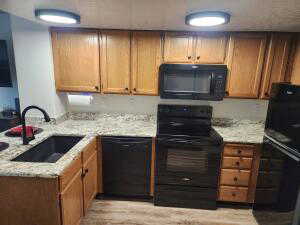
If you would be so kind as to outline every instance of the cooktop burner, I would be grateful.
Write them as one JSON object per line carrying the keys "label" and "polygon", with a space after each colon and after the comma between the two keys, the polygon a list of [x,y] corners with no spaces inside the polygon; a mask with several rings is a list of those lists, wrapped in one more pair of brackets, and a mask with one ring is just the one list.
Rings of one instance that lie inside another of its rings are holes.
{"label": "cooktop burner", "polygon": [[0,142],[0,151],[2,151],[8,148],[9,146],[9,144],[4,142]]}

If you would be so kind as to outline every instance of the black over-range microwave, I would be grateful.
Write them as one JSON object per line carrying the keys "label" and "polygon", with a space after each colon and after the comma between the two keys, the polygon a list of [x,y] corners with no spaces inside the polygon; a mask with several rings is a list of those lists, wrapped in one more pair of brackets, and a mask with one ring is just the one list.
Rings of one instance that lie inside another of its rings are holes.
{"label": "black over-range microwave", "polygon": [[204,100],[222,100],[225,94],[225,90],[227,74],[227,65],[215,65],[193,64],[162,64],[159,71],[160,81],[160,97],[164,99],[181,99]]}

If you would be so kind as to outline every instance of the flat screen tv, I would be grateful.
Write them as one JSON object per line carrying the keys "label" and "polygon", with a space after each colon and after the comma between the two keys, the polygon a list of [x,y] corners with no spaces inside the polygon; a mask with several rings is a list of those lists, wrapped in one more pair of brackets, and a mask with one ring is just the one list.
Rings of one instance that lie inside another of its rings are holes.
{"label": "flat screen tv", "polygon": [[5,40],[0,40],[0,87],[12,87],[12,83],[10,73],[10,67],[8,53],[7,45]]}

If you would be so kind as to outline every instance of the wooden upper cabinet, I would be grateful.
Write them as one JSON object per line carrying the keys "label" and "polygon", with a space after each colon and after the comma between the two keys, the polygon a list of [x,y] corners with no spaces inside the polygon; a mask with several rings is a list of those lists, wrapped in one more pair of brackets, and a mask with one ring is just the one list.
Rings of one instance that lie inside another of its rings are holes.
{"label": "wooden upper cabinet", "polygon": [[131,60],[132,78],[132,86],[131,84],[133,94],[154,95],[158,95],[158,75],[159,67],[162,61],[161,36],[161,32],[133,32],[132,41],[132,56]]}
{"label": "wooden upper cabinet", "polygon": [[225,59],[226,51],[227,37],[225,34],[211,33],[206,34],[202,33],[196,36],[195,58],[195,63],[203,64],[207,63],[208,64],[223,64]]}
{"label": "wooden upper cabinet", "polygon": [[187,32],[166,32],[164,38],[164,62],[179,63],[189,63],[193,62],[194,58],[193,51],[193,45],[194,39],[192,34]]}
{"label": "wooden upper cabinet", "polygon": [[286,74],[287,64],[291,46],[292,35],[290,34],[279,33],[275,33],[271,35],[271,36],[267,52],[264,68],[263,74],[262,85],[260,96],[260,98],[265,99],[269,98],[272,83],[277,82],[282,82],[286,81]]}
{"label": "wooden upper cabinet", "polygon": [[291,78],[290,80],[292,84],[299,85],[300,85],[300,36],[299,33],[297,39],[295,43],[294,55],[291,65],[291,75],[290,73]]}
{"label": "wooden upper cabinet", "polygon": [[60,91],[77,91],[100,92],[100,78],[99,55],[99,40],[97,31],[79,30],[81,31],[52,31],[52,40],[54,67],[56,89]]}
{"label": "wooden upper cabinet", "polygon": [[101,50],[100,54],[101,68],[101,83],[103,93],[118,93],[129,94],[130,92],[130,32],[126,31],[102,31],[101,34]]}
{"label": "wooden upper cabinet", "polygon": [[228,56],[228,66],[229,72],[227,80],[227,89],[229,97],[252,98],[258,98],[259,96],[261,78],[262,74],[262,70],[266,46],[266,34],[254,33],[238,33],[231,35],[229,43]]}

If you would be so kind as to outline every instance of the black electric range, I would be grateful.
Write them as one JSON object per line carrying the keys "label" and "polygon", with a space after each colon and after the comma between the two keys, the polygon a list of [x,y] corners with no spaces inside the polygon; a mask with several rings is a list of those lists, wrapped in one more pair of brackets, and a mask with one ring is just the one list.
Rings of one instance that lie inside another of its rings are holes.
{"label": "black electric range", "polygon": [[220,166],[221,153],[223,146],[223,138],[211,127],[212,110],[211,106],[172,105],[171,105],[158,105],[157,124],[156,161],[155,194],[154,195],[154,204],[162,206],[170,206],[190,208],[216,209],[217,191]]}

